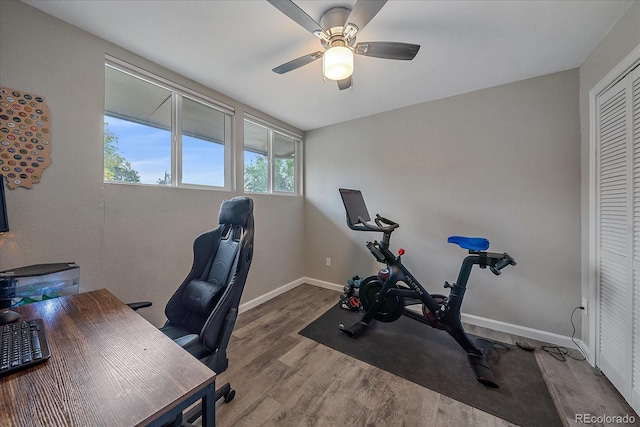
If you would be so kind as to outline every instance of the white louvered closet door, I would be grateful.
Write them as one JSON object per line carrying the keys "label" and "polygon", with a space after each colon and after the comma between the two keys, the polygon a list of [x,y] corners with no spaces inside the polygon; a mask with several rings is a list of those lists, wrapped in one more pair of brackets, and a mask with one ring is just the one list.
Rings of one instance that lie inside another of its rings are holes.
{"label": "white louvered closet door", "polygon": [[631,122],[630,126],[634,155],[634,169],[633,173],[634,191],[633,199],[634,203],[633,208],[633,220],[634,226],[633,237],[633,288],[632,311],[633,320],[632,327],[633,331],[632,360],[633,377],[632,384],[632,399],[631,404],[636,411],[640,413],[640,68],[637,67],[630,75],[630,81],[629,85],[631,93]]}
{"label": "white louvered closet door", "polygon": [[599,295],[598,300],[598,345],[597,364],[630,404],[635,396],[640,396],[640,202],[640,69],[626,76],[598,98],[597,137],[598,202],[597,258]]}

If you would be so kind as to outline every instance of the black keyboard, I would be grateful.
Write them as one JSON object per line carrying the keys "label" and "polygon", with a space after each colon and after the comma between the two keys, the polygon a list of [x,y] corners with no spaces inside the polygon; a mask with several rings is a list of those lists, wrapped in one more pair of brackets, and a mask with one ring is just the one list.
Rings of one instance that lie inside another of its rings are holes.
{"label": "black keyboard", "polygon": [[5,376],[12,373],[46,361],[51,355],[42,319],[26,320],[0,326],[0,377]]}

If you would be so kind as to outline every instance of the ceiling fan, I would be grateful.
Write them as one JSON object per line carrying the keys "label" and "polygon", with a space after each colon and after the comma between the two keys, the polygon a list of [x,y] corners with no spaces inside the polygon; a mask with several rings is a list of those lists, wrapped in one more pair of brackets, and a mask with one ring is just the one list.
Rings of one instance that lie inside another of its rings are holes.
{"label": "ceiling fan", "polygon": [[388,0],[357,0],[352,9],[344,7],[333,7],[324,12],[318,23],[291,0],[266,0],[295,22],[319,38],[324,49],[295,59],[276,67],[272,71],[283,74],[308,64],[322,57],[323,61],[323,73],[326,79],[336,80],[340,91],[352,87],[352,80],[354,54],[379,58],[399,60],[413,60],[421,45],[395,42],[364,42],[356,43],[356,36],[373,18],[385,4]]}

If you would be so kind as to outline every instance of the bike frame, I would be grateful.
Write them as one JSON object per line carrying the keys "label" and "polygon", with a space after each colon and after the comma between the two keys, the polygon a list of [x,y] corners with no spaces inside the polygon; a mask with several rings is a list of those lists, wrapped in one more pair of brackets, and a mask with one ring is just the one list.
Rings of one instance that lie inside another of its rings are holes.
{"label": "bike frame", "polygon": [[[451,290],[441,306],[433,297],[408,270],[402,263],[401,257],[404,252],[400,250],[400,255],[396,256],[389,250],[391,233],[400,225],[377,214],[374,220],[375,224],[368,223],[371,221],[360,190],[340,189],[347,216],[347,226],[356,231],[383,232],[382,241],[367,242],[366,246],[378,262],[386,264],[386,268],[381,269],[376,277],[382,284],[382,288],[375,295],[373,303],[368,307],[362,320],[348,328],[341,324],[339,329],[355,339],[366,331],[371,321],[379,314],[383,316],[377,318],[388,322],[397,320],[397,315],[403,315],[436,328],[445,329],[467,353],[468,360],[477,380],[484,385],[490,387],[497,387],[483,351],[466,333],[462,325],[460,311],[470,274],[474,264],[484,268],[488,266],[495,275],[501,274],[501,270],[509,265],[516,265],[515,260],[506,253],[484,252],[489,246],[488,240],[481,238],[470,238],[459,236],[451,237],[447,240],[469,250],[469,255],[463,260],[457,280],[453,285],[445,282],[445,286]],[[388,318],[384,318],[384,312],[379,312],[388,296],[395,297],[403,304],[402,311],[393,312]],[[413,300],[422,302],[435,317],[435,320],[406,309],[407,305],[417,304]],[[397,287],[398,282],[404,282],[409,288]],[[406,304],[404,299],[410,299],[412,304]]]}
{"label": "bike frame", "polygon": [[[479,265],[483,267],[494,264],[503,257],[503,254],[475,251],[470,251],[470,255],[463,260],[457,281],[452,285],[446,284],[450,289],[449,295],[443,307],[436,302],[428,291],[402,263],[401,256],[396,256],[389,250],[390,232],[385,232],[381,242],[368,243],[367,246],[373,254],[380,262],[382,257],[387,267],[379,271],[378,278],[383,283],[383,287],[378,294],[374,303],[367,311],[361,322],[368,324],[382,304],[386,296],[390,295],[404,298],[414,298],[420,300],[438,318],[438,322],[458,343],[468,353],[482,355],[482,350],[478,348],[466,333],[461,322],[460,311],[467,285],[473,265]],[[424,323],[428,323],[424,317],[409,310],[405,308],[403,314],[406,316]],[[395,287],[399,281],[408,285],[410,289]]]}

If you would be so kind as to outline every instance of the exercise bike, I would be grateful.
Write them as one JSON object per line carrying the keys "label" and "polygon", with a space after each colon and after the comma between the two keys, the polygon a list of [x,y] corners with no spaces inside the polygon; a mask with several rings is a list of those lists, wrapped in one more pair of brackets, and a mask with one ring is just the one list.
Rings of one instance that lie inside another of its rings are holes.
{"label": "exercise bike", "polygon": [[[463,260],[457,281],[454,285],[445,282],[444,287],[450,289],[449,295],[430,294],[407,269],[402,263],[401,257],[405,251],[399,248],[397,257],[389,249],[391,234],[400,225],[377,214],[373,225],[362,195],[359,190],[339,189],[345,207],[348,227],[357,231],[383,232],[381,241],[367,242],[366,246],[378,262],[386,264],[376,275],[364,279],[360,286],[360,299],[366,313],[361,320],[350,327],[341,324],[338,329],[355,339],[363,334],[374,319],[383,322],[392,322],[397,320],[403,315],[435,328],[447,331],[467,353],[468,360],[478,382],[488,387],[499,388],[487,363],[487,354],[466,333],[461,322],[460,311],[469,276],[474,265],[484,268],[488,267],[496,275],[500,275],[502,269],[509,265],[516,265],[515,260],[506,253],[487,252],[489,241],[485,238],[454,236],[448,237],[448,242],[457,244],[462,248],[468,250],[469,255]],[[422,315],[406,307],[422,303]]]}

